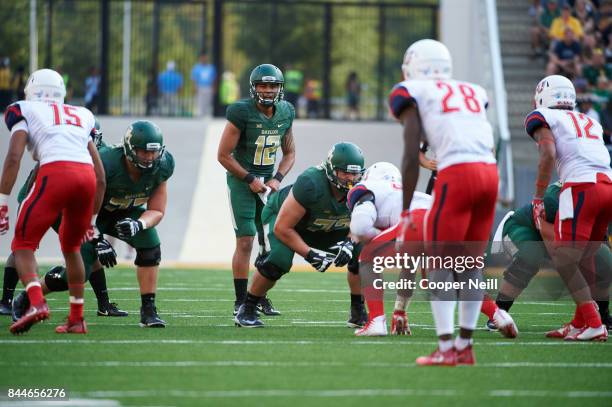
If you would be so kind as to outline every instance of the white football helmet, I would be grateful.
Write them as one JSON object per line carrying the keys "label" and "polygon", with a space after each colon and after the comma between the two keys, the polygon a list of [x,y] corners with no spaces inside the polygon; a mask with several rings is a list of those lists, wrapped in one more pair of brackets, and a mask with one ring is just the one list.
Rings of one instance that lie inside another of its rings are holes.
{"label": "white football helmet", "polygon": [[576,101],[576,93],[573,83],[566,77],[559,75],[552,75],[546,77],[540,81],[536,88],[534,98],[534,103],[536,108],[565,108],[574,109]]}
{"label": "white football helmet", "polygon": [[423,39],[412,44],[405,52],[402,66],[402,70],[405,80],[412,79],[450,79],[452,75],[452,59],[450,53],[445,45],[438,41],[430,39]]}
{"label": "white football helmet", "polygon": [[66,88],[62,76],[56,71],[49,69],[41,69],[32,73],[29,78],[24,89],[26,100],[31,101],[50,101],[59,103],[63,103],[66,95]]}
{"label": "white football helmet", "polygon": [[391,182],[401,183],[402,179],[401,173],[398,168],[394,165],[388,162],[377,162],[369,167],[365,173],[363,179],[364,181],[371,180],[383,180]]}

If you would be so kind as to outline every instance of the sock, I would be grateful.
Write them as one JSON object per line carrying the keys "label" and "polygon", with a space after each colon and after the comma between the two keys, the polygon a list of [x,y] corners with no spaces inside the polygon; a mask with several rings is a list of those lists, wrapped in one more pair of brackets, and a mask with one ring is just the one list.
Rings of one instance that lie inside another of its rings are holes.
{"label": "sock", "polygon": [[247,291],[248,279],[234,279],[235,299],[236,297],[235,301],[240,304],[244,303],[247,296]]}
{"label": "sock", "polygon": [[480,311],[485,314],[488,318],[490,320],[494,319],[493,317],[495,312],[498,308],[497,304],[487,295],[484,296],[482,303],[482,307],[481,305]]}
{"label": "sock", "polygon": [[379,316],[384,315],[384,304],[382,300],[379,300],[373,299],[371,300],[367,300],[367,304],[369,320],[371,320]]}
{"label": "sock", "polygon": [[446,340],[441,340],[441,339],[438,341],[439,345],[438,347],[441,352],[445,352],[453,348],[453,343],[452,339]]}
{"label": "sock", "polygon": [[83,314],[84,298],[77,298],[70,295],[70,300],[69,323],[74,324],[82,320],[83,320]]}
{"label": "sock", "polygon": [[13,298],[15,288],[19,280],[18,274],[16,268],[7,266],[4,270],[3,285],[2,302],[7,303],[11,302]]}
{"label": "sock", "polygon": [[581,328],[585,325],[585,321],[581,312],[579,306],[577,306],[575,312],[573,319],[571,322],[571,325],[577,328]]}
{"label": "sock", "polygon": [[259,302],[263,297],[256,296],[252,294],[248,291],[246,297],[244,304],[245,302],[245,307],[248,307],[255,308]]}
{"label": "sock", "polygon": [[498,308],[502,309],[508,312],[512,306],[514,302],[515,301],[511,298],[501,293],[498,293],[496,301],[496,306],[497,304]]}
{"label": "sock", "polygon": [[601,300],[596,302],[599,309],[600,317],[601,315],[602,320],[609,316],[609,300]]}
{"label": "sock", "polygon": [[364,304],[363,297],[359,294],[352,294],[350,295],[351,301],[351,306],[360,306]]}
{"label": "sock", "polygon": [[454,331],[454,323],[455,301],[431,300],[431,306],[436,328],[436,332],[437,336],[452,334]]}
{"label": "sock", "polygon": [[44,304],[45,300],[43,295],[41,286],[37,279],[27,284],[26,289],[29,301],[32,306],[38,306]]}
{"label": "sock", "polygon": [[465,349],[469,346],[472,345],[473,341],[471,338],[461,338],[459,335],[455,340],[454,347],[455,345],[456,350],[461,351]]}
{"label": "sock", "polygon": [[580,312],[583,317],[585,324],[589,327],[593,328],[597,328],[601,326],[602,322],[598,311],[594,302],[589,302],[579,306],[578,308]]}
{"label": "sock", "polygon": [[154,306],[155,304],[155,293],[149,293],[145,294],[142,294],[141,297],[141,303],[143,307],[148,306],[146,305]]}
{"label": "sock", "polygon": [[106,282],[104,269],[98,269],[100,270],[95,270],[90,274],[89,282],[96,296],[98,304],[98,308],[105,308],[109,304],[109,300],[107,287]]}
{"label": "sock", "polygon": [[[481,301],[459,301],[459,313],[458,317],[459,321],[459,326],[464,329],[473,330],[477,327],[478,318],[480,313],[481,307]],[[490,302],[494,304],[492,300],[489,299]]]}
{"label": "sock", "polygon": [[405,311],[411,300],[411,297],[405,297],[397,294],[396,299],[394,306],[394,311]]}

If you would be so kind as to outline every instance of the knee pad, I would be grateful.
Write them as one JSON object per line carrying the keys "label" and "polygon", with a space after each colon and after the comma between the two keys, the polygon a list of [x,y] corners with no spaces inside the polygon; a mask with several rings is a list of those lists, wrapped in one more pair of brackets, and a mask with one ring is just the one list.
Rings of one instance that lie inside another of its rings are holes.
{"label": "knee pad", "polygon": [[504,271],[503,276],[506,281],[517,288],[521,289],[525,289],[531,280],[538,272],[539,268],[528,264],[518,256],[515,256],[510,266]]}
{"label": "knee pad", "polygon": [[273,281],[279,280],[283,275],[288,272],[282,270],[277,266],[267,261],[265,261],[257,268],[260,274],[265,277]]}
{"label": "knee pad", "polygon": [[64,267],[60,266],[56,266],[47,272],[44,277],[45,284],[50,291],[55,292],[68,291],[68,284],[66,280],[65,275],[66,271]]}
{"label": "knee pad", "polygon": [[349,262],[347,266],[348,271],[353,274],[356,275],[360,274],[359,273],[359,262],[357,257],[355,256],[353,256],[353,257]]}
{"label": "knee pad", "polygon": [[159,245],[153,248],[141,249],[136,249],[136,257],[134,263],[137,266],[146,267],[159,266],[161,259],[161,250]]}

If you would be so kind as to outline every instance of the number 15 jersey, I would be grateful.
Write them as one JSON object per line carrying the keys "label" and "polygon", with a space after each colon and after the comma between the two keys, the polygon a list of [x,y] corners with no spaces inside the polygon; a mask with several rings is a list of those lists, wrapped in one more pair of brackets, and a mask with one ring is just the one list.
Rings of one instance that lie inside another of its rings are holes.
{"label": "number 15 jersey", "polygon": [[410,106],[417,106],[425,133],[426,140],[431,147],[438,161],[438,171],[455,164],[476,162],[497,163],[493,154],[494,142],[492,128],[486,117],[486,109],[488,102],[485,90],[478,85],[454,80],[406,80],[396,85],[391,92],[389,103],[391,112],[398,120],[403,111]]}

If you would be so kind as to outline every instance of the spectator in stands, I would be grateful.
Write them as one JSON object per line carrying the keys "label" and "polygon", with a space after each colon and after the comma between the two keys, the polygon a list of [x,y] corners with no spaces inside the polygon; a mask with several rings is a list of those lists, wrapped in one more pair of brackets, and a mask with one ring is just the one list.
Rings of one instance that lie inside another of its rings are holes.
{"label": "spectator in stands", "polygon": [[582,26],[584,33],[593,33],[596,27],[595,16],[595,12],[594,7],[590,3],[585,0],[576,0],[574,8],[574,15],[580,22]]}
{"label": "spectator in stands", "polygon": [[600,117],[598,112],[594,109],[594,105],[592,95],[588,94],[585,94],[578,97],[577,101],[577,105],[578,111],[595,120],[600,123]]}
{"label": "spectator in stands", "polygon": [[288,64],[285,71],[284,76],[285,80],[284,89],[285,100],[291,103],[295,108],[296,118],[299,116],[298,101],[301,94],[303,90],[303,85],[304,77],[303,73],[299,70]]}
{"label": "spectator in stands", "polygon": [[310,79],[306,81],[306,85],[304,91],[304,96],[307,101],[307,118],[319,118],[319,113],[320,103],[322,95],[320,81],[314,79]]}
{"label": "spectator in stands", "polygon": [[582,72],[582,76],[588,81],[589,85],[593,87],[597,86],[598,78],[602,76],[608,79],[608,80],[612,79],[612,65],[605,64],[605,60],[602,49],[596,49],[593,54],[593,56],[590,64],[583,66]]}
{"label": "spectator in stands", "polygon": [[25,72],[25,68],[24,65],[19,65],[14,75],[12,80],[13,92],[13,97],[15,101],[21,100],[25,100],[25,95],[24,90],[27,80],[27,76]]}
{"label": "spectator in stands", "polygon": [[531,29],[531,44],[534,56],[544,55],[544,49],[548,48],[550,28],[554,19],[560,16],[560,13],[558,9],[556,0],[548,0],[544,9],[536,20],[534,25]]}
{"label": "spectator in stands", "polygon": [[581,47],[579,42],[575,40],[573,29],[567,27],[564,34],[563,40],[558,42],[554,45],[552,50],[549,54],[549,62],[546,69],[547,75],[560,74],[572,79],[580,72],[580,59]]}
{"label": "spectator in stands", "polygon": [[611,89],[612,81],[608,80],[606,76],[599,76],[597,80],[597,86],[592,92],[597,99],[597,104],[596,102],[595,107],[599,112],[603,111],[606,104],[612,104],[612,98]]}
{"label": "spectator in stands", "polygon": [[361,92],[362,86],[359,80],[357,73],[353,71],[349,73],[346,81],[345,86],[347,101],[347,120],[360,120],[360,112],[359,108]]}
{"label": "spectator in stands", "polygon": [[171,115],[179,115],[179,105],[178,94],[183,85],[183,76],[175,70],[176,66],[174,61],[171,60],[167,62],[166,70],[161,73],[158,78],[158,86],[161,97],[161,106],[162,114]]}
{"label": "spectator in stands", "polygon": [[147,79],[145,99],[146,113],[145,111],[146,116],[150,116],[158,113],[158,100],[159,90],[157,85],[156,74],[155,70],[151,69],[148,75]]}
{"label": "spectator in stands", "polygon": [[574,37],[581,41],[584,34],[582,26],[579,20],[571,15],[571,8],[569,4],[565,3],[562,7],[561,16],[554,19],[551,26],[549,34],[552,41],[563,41],[565,33],[567,28],[571,29],[574,34]]}
{"label": "spectator in stands", "polygon": [[612,133],[612,102],[608,102],[605,109],[602,110],[600,114],[601,120],[601,124],[604,130],[604,141],[608,146],[612,143],[611,139]]}
{"label": "spectator in stands", "polygon": [[236,78],[234,73],[230,71],[225,71],[222,75],[219,87],[219,101],[222,107],[222,111],[225,112],[228,106],[233,103],[237,101],[240,97],[239,84]]}
{"label": "spectator in stands", "polygon": [[217,78],[217,74],[215,66],[208,62],[208,54],[203,50],[200,54],[198,63],[193,66],[191,73],[191,78],[195,85],[196,99],[196,115],[200,117],[208,117],[212,116],[213,106],[213,99]]}
{"label": "spectator in stands", "polygon": [[0,112],[3,112],[6,108],[11,102],[12,98],[11,76],[10,65],[10,59],[7,57],[3,58],[0,58]]}
{"label": "spectator in stands", "polygon": [[604,51],[606,65],[612,65],[612,32],[609,32],[611,33],[607,36],[608,40],[607,46]]}
{"label": "spectator in stands", "polygon": [[100,82],[100,76],[96,67],[91,66],[89,70],[89,74],[85,80],[85,93],[84,97],[85,107],[92,111],[93,113],[97,113],[98,103],[99,86]]}

